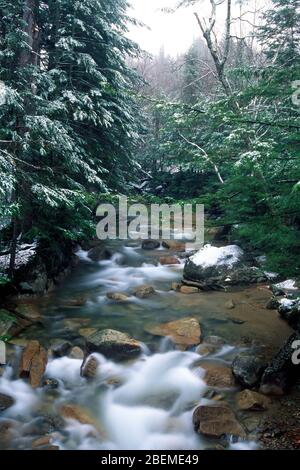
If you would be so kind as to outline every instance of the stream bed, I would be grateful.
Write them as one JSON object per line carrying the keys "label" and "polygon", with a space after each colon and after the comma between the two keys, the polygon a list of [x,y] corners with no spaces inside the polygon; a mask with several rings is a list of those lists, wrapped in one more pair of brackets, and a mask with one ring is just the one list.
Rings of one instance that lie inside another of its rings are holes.
{"label": "stream bed", "polygon": [[[68,279],[56,290],[39,299],[23,299],[19,302],[41,319],[13,341],[8,351],[8,363],[0,379],[0,392],[11,396],[16,403],[0,415],[0,448],[31,449],[40,438],[45,446],[62,449],[125,450],[129,449],[166,450],[233,449],[257,449],[255,431],[262,414],[237,412],[238,418],[247,431],[247,437],[242,439],[209,439],[194,432],[193,413],[197,404],[210,405],[224,399],[234,407],[238,386],[219,388],[208,387],[205,381],[205,371],[201,366],[201,361],[223,367],[230,367],[233,359],[239,351],[263,346],[267,358],[271,357],[290,334],[291,330],[274,311],[266,310],[265,305],[270,296],[267,286],[259,285],[227,292],[204,292],[188,296],[170,289],[172,282],[180,282],[184,263],[165,267],[159,264],[159,257],[165,254],[162,248],[145,252],[139,244],[116,242],[109,243],[109,249],[114,253],[111,259],[98,262],[91,261],[84,250],[77,251],[79,262]],[[125,362],[116,362],[95,353],[99,365],[96,376],[92,381],[80,376],[82,359],[66,356],[49,358],[45,376],[48,380],[47,386],[34,389],[25,381],[18,377],[18,361],[22,348],[28,340],[37,340],[48,350],[55,340],[65,340],[83,349],[86,335],[93,331],[107,328],[121,331],[142,342],[144,350],[138,359]],[[191,316],[199,320],[203,337],[217,336],[222,339],[220,346],[207,356],[201,356],[194,347],[186,351],[179,351],[168,338],[160,338],[147,332],[147,325],[163,323]],[[145,284],[151,284],[157,292],[149,298],[140,299],[131,295],[134,289]],[[128,302],[118,303],[106,298],[107,292],[123,292],[130,296]],[[80,407],[67,418],[60,413],[63,406]],[[229,300],[233,302],[234,309],[227,309],[225,305]]]}

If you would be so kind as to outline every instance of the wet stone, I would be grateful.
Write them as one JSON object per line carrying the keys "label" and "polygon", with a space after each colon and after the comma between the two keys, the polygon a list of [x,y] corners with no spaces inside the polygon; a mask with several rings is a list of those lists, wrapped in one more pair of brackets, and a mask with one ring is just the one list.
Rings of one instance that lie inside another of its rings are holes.
{"label": "wet stone", "polygon": [[15,401],[11,396],[1,393],[0,394],[0,412],[2,412],[6,410],[12,406],[14,405]]}

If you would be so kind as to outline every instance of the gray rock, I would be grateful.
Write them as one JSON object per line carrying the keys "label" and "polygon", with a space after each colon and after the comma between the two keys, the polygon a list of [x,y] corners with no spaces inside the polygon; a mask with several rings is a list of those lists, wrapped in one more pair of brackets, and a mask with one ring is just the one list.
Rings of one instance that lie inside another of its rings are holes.
{"label": "gray rock", "polygon": [[54,357],[63,357],[68,354],[72,347],[71,343],[62,339],[55,339],[52,343],[51,347],[51,351]]}
{"label": "gray rock", "polygon": [[1,393],[0,394],[0,412],[2,412],[14,405],[15,401],[11,396]]}
{"label": "gray rock", "polygon": [[283,319],[287,321],[290,326],[295,329],[298,330],[300,329],[300,298],[294,299],[295,300],[285,299],[287,298],[280,300],[278,308],[278,312]]}
{"label": "gray rock", "polygon": [[97,262],[101,261],[102,260],[110,259],[112,255],[111,251],[107,249],[107,248],[103,243],[92,248],[88,251],[88,256],[92,261]]}
{"label": "gray rock", "polygon": [[274,297],[273,297],[267,302],[266,307],[266,309],[273,310],[277,310],[280,305],[279,301]]}
{"label": "gray rock", "polygon": [[273,359],[265,371],[261,379],[260,392],[269,395],[282,395],[300,378],[300,364],[293,363],[293,356],[296,350],[292,347],[295,341],[300,341],[300,333],[297,332],[290,336],[290,337]]}
{"label": "gray rock", "polygon": [[259,384],[264,371],[267,367],[267,363],[260,357],[255,356],[253,353],[239,353],[234,360],[232,366],[232,370],[233,374],[239,383],[243,386],[249,388],[253,388]]}
{"label": "gray rock", "polygon": [[248,262],[242,250],[235,245],[219,248],[215,247],[206,246],[201,250],[187,260],[184,268],[183,277],[185,283],[189,285],[193,285],[204,290],[216,289],[230,286],[256,283],[266,279],[266,277],[261,269],[251,266]]}
{"label": "gray rock", "polygon": [[124,360],[138,357],[141,354],[142,350],[141,344],[136,340],[130,337],[128,334],[117,331],[115,330],[108,329],[104,330],[100,330],[86,338],[86,342],[88,351],[93,352],[98,352],[109,358],[120,360]]}
{"label": "gray rock", "polygon": [[134,295],[139,298],[142,299],[149,297],[154,294],[155,294],[155,290],[153,286],[149,285],[143,285],[139,287],[134,291]]}
{"label": "gray rock", "polygon": [[142,249],[147,250],[154,250],[160,247],[160,242],[157,240],[144,240],[142,243]]}

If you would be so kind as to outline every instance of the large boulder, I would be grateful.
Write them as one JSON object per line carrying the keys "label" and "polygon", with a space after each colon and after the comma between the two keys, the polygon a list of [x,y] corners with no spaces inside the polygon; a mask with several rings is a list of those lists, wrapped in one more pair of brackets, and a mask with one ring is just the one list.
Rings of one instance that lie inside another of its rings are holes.
{"label": "large boulder", "polygon": [[282,395],[300,378],[300,364],[297,364],[294,360],[294,354],[299,348],[295,349],[294,345],[295,341],[300,343],[300,333],[297,332],[290,336],[290,337],[273,359],[263,374],[260,387],[260,392],[269,395]]}
{"label": "large boulder", "polygon": [[242,249],[235,245],[231,245],[222,247],[217,247],[210,245],[206,245],[187,260],[184,268],[183,277],[185,283],[191,285],[197,286],[205,290],[220,288],[227,286],[242,284],[250,284],[266,280],[266,276],[259,268],[253,267],[248,264]]}
{"label": "large boulder", "polygon": [[108,248],[103,243],[99,243],[99,244],[95,246],[88,251],[88,256],[92,261],[97,262],[104,260],[110,259],[112,255],[112,254]]}
{"label": "large boulder", "polygon": [[32,387],[35,388],[40,387],[42,379],[45,372],[48,358],[47,357],[47,353],[45,349],[41,347],[38,341],[30,341],[24,350],[21,357],[20,368],[19,374],[21,378],[29,378],[29,381]]}
{"label": "large boulder", "polygon": [[282,318],[286,320],[291,327],[299,331],[300,327],[300,298],[294,299],[289,299],[285,298],[279,301],[279,303],[278,312]]}
{"label": "large boulder", "polygon": [[243,387],[252,388],[256,387],[260,382],[262,376],[264,372],[267,367],[266,361],[261,357],[249,352],[245,352],[237,355],[234,360],[232,364],[232,372],[236,379]]}
{"label": "large boulder", "polygon": [[139,356],[142,351],[142,347],[141,343],[134,339],[129,336],[128,334],[114,330],[107,329],[103,330],[97,331],[91,335],[86,338],[87,348],[89,352],[97,352],[109,358],[119,360],[123,360],[135,358]]}
{"label": "large boulder", "polygon": [[177,345],[179,349],[184,350],[192,346],[198,345],[201,340],[201,329],[199,323],[197,319],[192,317],[188,317],[166,323],[157,325],[150,325],[145,327],[145,331],[153,335],[157,336],[170,337],[173,342]]}
{"label": "large boulder", "polygon": [[230,436],[245,438],[246,436],[245,430],[237,420],[233,411],[225,404],[220,404],[216,406],[211,406],[203,405],[196,408],[193,415],[193,422],[196,432],[210,438],[220,438],[223,436]]}

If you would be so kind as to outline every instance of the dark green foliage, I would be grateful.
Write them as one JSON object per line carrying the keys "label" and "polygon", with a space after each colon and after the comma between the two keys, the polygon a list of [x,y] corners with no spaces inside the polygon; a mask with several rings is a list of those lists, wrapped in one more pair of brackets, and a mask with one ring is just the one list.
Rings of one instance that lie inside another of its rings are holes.
{"label": "dark green foliage", "polygon": [[77,239],[89,233],[95,199],[92,194],[114,188],[123,190],[134,169],[132,153],[137,137],[138,110],[132,94],[132,88],[138,77],[126,65],[127,56],[135,55],[138,50],[135,44],[125,37],[128,21],[126,0],[45,0],[0,0],[0,79],[5,85],[5,103],[0,106],[0,198],[1,203],[0,217],[12,217],[17,237],[21,234],[24,239],[39,237],[50,240],[61,238]]}
{"label": "dark green foliage", "polygon": [[[162,124],[155,139],[151,140],[150,154],[156,158],[160,171],[154,182],[165,182],[165,193],[176,199],[176,184],[179,198],[185,197],[188,201],[198,195],[198,200],[205,203],[207,212],[216,225],[229,224],[233,227],[232,239],[241,241],[251,250],[267,254],[269,268],[288,275],[299,275],[300,271],[300,124],[300,108],[292,97],[294,91],[293,82],[300,79],[300,4],[299,0],[273,0],[273,8],[264,13],[263,26],[256,32],[263,51],[258,60],[250,60],[250,48],[233,41],[226,73],[232,92],[212,95],[209,100],[200,90],[183,99],[193,105],[188,110],[184,105],[176,109],[169,102],[164,107],[158,106]],[[199,177],[199,186],[196,192],[194,182],[189,181],[184,192],[183,187],[188,171],[195,171]],[[182,185],[177,183],[182,175]],[[191,72],[190,66],[185,72]],[[175,169],[179,172],[171,175]]]}

